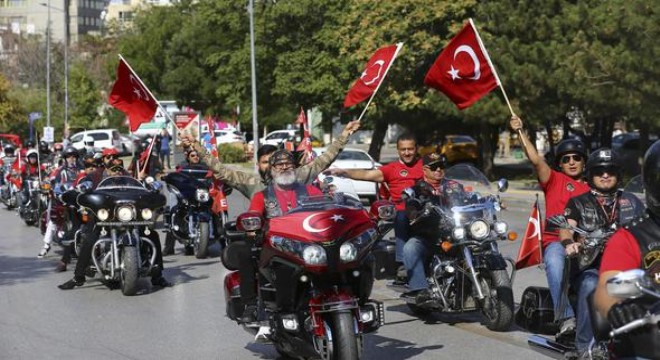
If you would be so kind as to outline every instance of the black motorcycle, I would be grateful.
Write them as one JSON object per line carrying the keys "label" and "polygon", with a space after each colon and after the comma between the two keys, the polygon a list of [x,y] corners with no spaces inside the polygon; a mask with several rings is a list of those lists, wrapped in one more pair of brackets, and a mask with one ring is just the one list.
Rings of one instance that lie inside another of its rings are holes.
{"label": "black motorcycle", "polygon": [[[19,210],[19,214],[27,226],[32,226],[37,224],[43,211],[46,207],[47,201],[47,194],[50,190],[51,182],[42,182],[41,184],[37,177],[30,177],[23,180],[25,185],[28,190],[24,205]],[[21,197],[25,196],[24,192]]]}
{"label": "black motorcycle", "polygon": [[157,210],[165,205],[166,198],[159,193],[160,183],[151,181],[147,187],[137,180],[127,176],[117,176],[104,179],[94,191],[86,191],[83,187],[82,192],[77,198],[77,202],[83,209],[83,220],[96,222],[95,226],[100,228],[100,236],[93,246],[92,259],[97,270],[111,283],[118,283],[124,295],[133,295],[137,292],[138,278],[150,276],[156,262],[156,244],[150,238],[159,236],[154,230]]}
{"label": "black motorcycle", "polygon": [[167,234],[166,243],[173,244],[175,239],[185,246],[186,255],[194,255],[199,259],[207,257],[210,240],[221,238],[224,225],[227,221],[226,211],[222,211],[219,215],[214,214],[212,210],[213,200],[210,194],[213,180],[205,178],[209,170],[194,169],[181,169],[177,172],[173,172],[163,177],[163,181],[168,185],[168,190],[176,196],[176,204],[166,211],[164,215],[164,224]]}

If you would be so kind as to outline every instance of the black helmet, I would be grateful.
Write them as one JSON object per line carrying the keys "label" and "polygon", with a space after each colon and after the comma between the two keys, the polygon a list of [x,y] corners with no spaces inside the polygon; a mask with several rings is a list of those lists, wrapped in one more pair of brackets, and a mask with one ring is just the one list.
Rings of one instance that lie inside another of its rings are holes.
{"label": "black helmet", "polygon": [[660,186],[657,185],[660,183],[660,141],[656,141],[647,151],[644,157],[642,168],[642,181],[645,189],[647,209],[657,217],[660,217]]}
{"label": "black helmet", "polygon": [[80,154],[78,150],[75,147],[71,146],[70,146],[66,148],[66,149],[63,153],[63,154],[65,158],[70,156],[72,155],[77,157],[78,158]]}
{"label": "black helmet", "polygon": [[570,139],[565,139],[559,142],[556,147],[555,152],[555,160],[558,165],[562,156],[566,154],[572,153],[576,153],[586,157],[587,151],[585,146],[583,142],[577,139],[568,138]]}
{"label": "black helmet", "polygon": [[[600,148],[590,154],[586,164],[586,169],[587,181],[592,188],[599,190],[592,181],[595,174],[595,170],[601,168],[607,168],[614,172],[617,177],[617,183],[621,181],[620,170],[619,172],[620,166],[617,160],[616,154],[612,152],[612,150],[608,148]],[[617,185],[614,188],[606,192],[613,192],[617,190]]]}
{"label": "black helmet", "polygon": [[15,147],[13,145],[9,144],[8,144],[6,145],[5,145],[3,150],[7,156],[10,152],[12,155],[15,151]]}
{"label": "black helmet", "polygon": [[48,153],[50,150],[49,144],[47,142],[42,140],[42,141],[39,142],[39,150],[42,154],[44,153]]}
{"label": "black helmet", "polygon": [[275,151],[269,159],[269,164],[271,168],[275,165],[282,162],[290,162],[295,165],[295,162],[294,157],[292,153],[286,150],[282,149],[279,150]]}
{"label": "black helmet", "polygon": [[28,148],[32,148],[35,147],[36,144],[34,140],[28,140],[26,143],[26,147]]}

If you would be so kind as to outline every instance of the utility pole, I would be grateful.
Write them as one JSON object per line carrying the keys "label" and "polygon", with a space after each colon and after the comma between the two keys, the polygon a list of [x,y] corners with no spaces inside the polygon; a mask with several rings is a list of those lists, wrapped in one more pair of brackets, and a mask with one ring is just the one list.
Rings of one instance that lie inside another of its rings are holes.
{"label": "utility pole", "polygon": [[250,37],[251,59],[251,76],[252,98],[252,116],[253,138],[253,142],[254,164],[256,168],[258,166],[257,151],[259,147],[259,140],[257,116],[257,98],[256,75],[255,48],[254,23],[254,11],[253,0],[249,0],[248,10],[250,21]]}

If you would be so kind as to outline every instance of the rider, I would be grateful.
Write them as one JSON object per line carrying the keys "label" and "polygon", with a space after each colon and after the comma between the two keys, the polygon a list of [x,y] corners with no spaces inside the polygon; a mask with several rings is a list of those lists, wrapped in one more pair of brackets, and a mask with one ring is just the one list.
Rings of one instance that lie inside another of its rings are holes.
{"label": "rider", "polygon": [[112,161],[118,159],[119,155],[118,151],[113,147],[109,147],[111,148],[107,148],[103,149],[102,154],[102,162],[104,167],[109,168]]}
{"label": "rider", "polygon": [[[552,169],[538,152],[523,130],[523,121],[515,115],[510,119],[510,126],[514,132],[518,132],[524,150],[529,160],[534,167],[541,187],[545,196],[545,211],[546,217],[563,214],[566,204],[570,198],[589,191],[589,185],[583,180],[583,170],[587,152],[585,146],[581,141],[574,139],[565,139],[557,144],[554,155],[559,171]],[[542,239],[543,251],[543,257],[548,285],[554,305],[555,318],[562,322],[558,336],[571,335],[575,328],[574,312],[570,305],[566,305],[562,314],[559,307],[562,300],[561,282],[564,270],[565,250],[559,241],[558,232],[553,226],[545,225]],[[565,298],[564,303],[568,304]]]}
{"label": "rider", "polygon": [[55,143],[53,146],[53,151],[52,155],[53,163],[57,166],[61,166],[65,163],[65,159],[63,155],[64,147],[62,143]]}
{"label": "rider", "polygon": [[[82,245],[74,273],[74,278],[58,286],[61,290],[69,290],[75,287],[84,285],[85,281],[85,272],[90,263],[92,254],[93,246],[99,236],[100,228],[95,226],[95,221],[90,220],[85,223],[81,229]],[[117,159],[112,161],[112,163],[109,168],[101,168],[89,173],[81,182],[90,181],[92,190],[96,188],[101,181],[106,178],[112,176],[126,176],[127,172],[123,167],[123,160]],[[162,275],[163,264],[160,241],[156,232],[152,231],[147,236],[154,244],[156,254],[155,265],[152,274],[151,282],[153,286],[168,287],[172,285]]]}
{"label": "rider", "polygon": [[[16,160],[15,151],[15,147],[10,144],[6,144],[3,149],[4,151],[3,155],[0,159],[0,166],[8,165],[13,165]],[[5,173],[0,168],[0,186],[5,185],[5,177],[9,175]]]}
{"label": "rider", "polygon": [[423,217],[416,220],[423,210],[426,203],[443,206],[447,204],[449,197],[453,194],[462,194],[464,190],[462,185],[455,181],[444,178],[444,170],[448,164],[445,156],[437,153],[429,153],[422,158],[423,166],[423,178],[416,181],[413,187],[404,190],[402,197],[405,201],[406,219],[416,221],[409,228],[410,237],[403,247],[403,261],[408,277],[408,291],[401,296],[413,298],[418,305],[431,299],[425,272],[425,261],[431,252],[431,247],[435,245],[433,241],[439,238],[444,228],[437,224],[443,220],[435,214]]}
{"label": "rider", "polygon": [[[267,220],[281,215],[296,207],[299,199],[312,195],[323,195],[319,189],[311,185],[306,185],[298,181],[294,169],[294,156],[287,150],[278,150],[269,158],[272,181],[264,190],[255,194],[250,203],[249,210],[263,215]],[[241,297],[246,306],[241,321],[247,323],[256,321],[257,295],[255,289],[255,265],[252,261],[251,254],[251,245],[247,242],[233,242],[236,246],[241,282],[240,287]]]}
{"label": "rider", "polygon": [[94,155],[95,151],[94,144],[95,143],[94,138],[86,134],[83,138],[83,143],[84,147],[80,150],[81,152],[81,156],[85,156],[83,155],[88,154]]}
{"label": "rider", "polygon": [[[75,180],[82,169],[80,167],[78,161],[79,151],[73,147],[68,147],[64,152],[65,164],[58,168],[52,176],[53,189],[57,195],[64,190],[60,187],[65,184],[72,184]],[[56,228],[53,221],[49,219],[44,235],[44,245],[38,254],[38,258],[42,258],[47,254],[50,249],[53,235]]]}
{"label": "rider", "polygon": [[[208,152],[203,145],[196,141],[192,135],[185,134],[180,137],[185,148],[191,146],[201,155],[202,161],[210,167],[215,177],[231,187],[236,189],[248,198],[252,198],[257,192],[263,191],[270,181],[269,176],[269,159],[273,153],[278,149],[274,146],[270,145],[262,145],[259,149],[257,153],[259,176],[240,170],[234,170],[223,164]],[[314,161],[306,165],[295,169],[296,181],[303,183],[312,183],[322,171],[329,167],[339,153],[347,143],[349,136],[359,129],[360,125],[360,121],[351,121],[344,128],[341,134],[327,149],[324,153],[314,159]]]}
{"label": "rider", "polygon": [[[642,202],[633,194],[618,189],[619,181],[621,177],[619,173],[620,166],[610,148],[602,148],[595,151],[589,156],[586,166],[586,173],[590,191],[570,199],[566,207],[564,214],[571,226],[590,232],[600,229],[605,230],[613,230],[618,227],[627,225],[640,215],[644,208]],[[570,272],[568,282],[577,294],[577,301],[576,316],[577,322],[575,343],[578,354],[586,353],[593,336],[588,307],[588,296],[595,289],[598,279],[598,268],[600,261],[599,257],[585,269],[578,270],[577,265],[573,263],[567,263]],[[574,240],[573,230],[560,229],[560,243],[565,246],[566,256],[571,257],[579,254],[584,245],[581,239]]]}
{"label": "rider", "polygon": [[[418,148],[416,140],[411,134],[402,134],[397,139],[397,150],[399,157],[399,161],[395,161],[377,169],[341,169],[337,168],[328,170],[328,174],[346,177],[355,180],[371,181],[381,183],[385,183],[389,189],[391,199],[396,205],[397,212],[394,224],[394,229],[396,241],[395,259],[398,264],[403,263],[403,248],[409,236],[408,220],[405,209],[405,203],[401,197],[402,191],[414,185],[416,181],[422,179],[424,175],[421,162],[418,156]],[[403,280],[399,277],[395,283],[403,285]]]}
{"label": "rider", "polygon": [[29,187],[28,180],[32,178],[39,178],[41,174],[39,173],[46,170],[39,166],[39,157],[37,149],[31,149],[26,152],[27,162],[23,167],[21,171],[22,184],[21,209],[23,209],[29,200]]}
{"label": "rider", "polygon": [[644,215],[629,227],[620,229],[612,236],[606,246],[600,266],[600,276],[594,298],[594,304],[596,308],[602,315],[607,317],[612,327],[618,328],[642,317],[646,312],[641,303],[632,301],[622,301],[609,295],[607,291],[607,281],[622,271],[637,269],[644,270],[653,283],[656,289],[660,288],[660,251],[657,246],[657,242],[660,237],[660,177],[660,141],[656,141],[649,149],[645,155],[642,167],[642,180],[645,191],[647,209]]}

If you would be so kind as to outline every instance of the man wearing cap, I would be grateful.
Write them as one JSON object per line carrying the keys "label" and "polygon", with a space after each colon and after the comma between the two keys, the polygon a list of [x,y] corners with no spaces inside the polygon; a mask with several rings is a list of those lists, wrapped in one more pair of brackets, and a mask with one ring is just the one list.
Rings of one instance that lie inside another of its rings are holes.
{"label": "man wearing cap", "polygon": [[110,164],[113,160],[118,159],[119,155],[118,151],[114,148],[105,148],[102,152],[102,161],[105,168],[109,168]]}
{"label": "man wearing cap", "polygon": [[[270,181],[269,176],[269,157],[278,149],[271,145],[264,145],[259,148],[257,156],[259,171],[260,176],[240,170],[234,170],[221,163],[218,159],[212,156],[195,138],[188,134],[185,134],[180,137],[185,148],[190,146],[200,154],[202,161],[210,167],[214,174],[215,178],[220,180],[239,191],[245,196],[250,199],[257,193],[265,189]],[[349,136],[360,128],[360,121],[351,121],[346,125],[341,134],[328,148],[324,153],[314,159],[314,161],[302,167],[294,169],[295,177],[296,181],[307,184],[313,182],[322,171],[328,168],[347,143]]]}
{"label": "man wearing cap", "polygon": [[[319,195],[323,194],[318,188],[298,182],[294,170],[294,157],[288,150],[277,150],[270,158],[270,174],[273,181],[263,190],[255,194],[250,203],[249,210],[262,214],[267,220],[281,215],[296,207],[300,199],[312,195]],[[242,319],[244,323],[254,322],[256,318],[257,302],[257,295],[255,289],[255,281],[256,273],[251,254],[251,244],[246,241],[240,244],[240,249],[236,246],[239,266],[241,298],[246,305]],[[287,288],[294,284],[286,284],[286,281],[279,281],[277,285]],[[239,245],[235,241],[232,246]]]}
{"label": "man wearing cap", "polygon": [[[405,212],[409,220],[414,221],[409,230],[410,237],[403,247],[403,262],[407,272],[409,291],[401,295],[415,299],[416,304],[421,304],[431,299],[425,273],[425,261],[428,257],[435,242],[441,236],[442,226],[437,226],[446,220],[435,213],[424,217],[419,217],[426,203],[443,206],[449,205],[449,199],[457,196],[461,196],[464,192],[463,186],[458,182],[444,178],[444,170],[447,165],[447,160],[445,156],[437,153],[432,153],[423,157],[423,178],[417,181],[413,187],[404,190],[402,196],[405,202]],[[447,225],[451,227],[451,222]]]}

